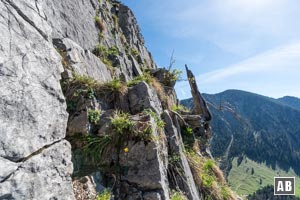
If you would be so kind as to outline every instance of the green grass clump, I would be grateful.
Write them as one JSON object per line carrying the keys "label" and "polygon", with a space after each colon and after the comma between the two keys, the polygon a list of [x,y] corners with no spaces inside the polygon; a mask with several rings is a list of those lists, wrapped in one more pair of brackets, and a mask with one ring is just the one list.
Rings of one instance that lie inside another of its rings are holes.
{"label": "green grass clump", "polygon": [[165,122],[158,117],[156,113],[149,109],[145,109],[143,112],[146,114],[147,114],[154,118],[154,120],[159,130],[163,130],[165,125]]}
{"label": "green grass clump", "polygon": [[139,129],[134,136],[140,140],[145,141],[150,141],[154,139],[153,134],[153,129],[151,125],[152,124],[146,123],[145,124],[145,125],[140,132]]}
{"label": "green grass clump", "polygon": [[138,84],[143,81],[144,81],[148,84],[150,84],[152,80],[152,76],[148,73],[143,73],[143,75],[135,77],[135,78],[127,82],[127,86],[130,87]]}
{"label": "green grass clump", "polygon": [[171,200],[188,200],[186,196],[180,192],[176,191],[172,191],[171,196]]}
{"label": "green grass clump", "polygon": [[74,72],[73,77],[74,75],[73,82],[76,82],[76,84],[84,86],[87,88],[94,88],[98,86],[99,84],[96,80],[89,76],[81,75],[80,75],[76,73],[75,74]]}
{"label": "green grass clump", "polygon": [[83,151],[87,157],[88,157],[94,160],[95,161],[99,161],[105,148],[111,143],[112,139],[113,138],[109,135],[98,136],[94,136],[88,135],[90,136],[83,136],[82,139],[85,144],[83,147]]}
{"label": "green grass clump", "polygon": [[114,128],[118,134],[122,135],[133,130],[134,124],[134,122],[129,119],[129,115],[130,114],[126,113],[120,111],[117,111],[113,117],[111,118],[111,122]]}
{"label": "green grass clump", "polygon": [[180,79],[182,72],[182,71],[177,69],[173,69],[172,71],[170,70],[166,71],[165,75],[164,76],[164,81],[163,81],[166,86],[171,86],[169,87],[173,86],[172,87],[174,86],[176,81]]}
{"label": "green grass clump", "polygon": [[136,58],[134,59],[137,59],[139,55],[139,53],[137,49],[133,48],[130,49],[131,55],[132,55]]}
{"label": "green grass clump", "polygon": [[114,56],[119,55],[119,48],[118,50],[117,46],[113,46],[109,48],[107,54],[108,52],[108,56]]}
{"label": "green grass clump", "polygon": [[95,109],[97,110],[89,109],[88,110],[88,116],[89,122],[94,124],[98,123],[98,122],[100,119],[101,114],[101,110]]}
{"label": "green grass clump", "polygon": [[126,84],[121,81],[119,80],[121,79],[118,79],[114,78],[113,80],[104,84],[103,83],[103,88],[109,89],[109,90],[122,92],[122,90],[126,90]]}
{"label": "green grass clump", "polygon": [[193,134],[193,129],[191,127],[187,127],[185,128],[186,134],[191,135]]}
{"label": "green grass clump", "polygon": [[113,127],[117,134],[115,138],[116,143],[115,143],[117,147],[121,145],[120,141],[128,140],[129,138],[133,139],[137,141],[143,141],[148,142],[153,140],[154,139],[153,134],[153,129],[150,122],[138,121],[136,122],[130,119],[129,115],[130,114],[119,111],[117,111],[113,117],[111,119],[111,123]]}
{"label": "green grass clump", "polygon": [[198,154],[193,151],[187,151],[186,154],[188,161],[190,165],[193,176],[196,184],[199,189],[203,194],[203,198],[205,199],[228,200],[232,200],[236,199],[235,195],[226,183],[222,172],[216,164],[210,159],[208,159],[204,157],[199,156]]}
{"label": "green grass clump", "polygon": [[207,159],[204,164],[203,167],[204,170],[207,171],[212,172],[214,167],[215,167],[214,161],[210,159]]}
{"label": "green grass clump", "polygon": [[178,112],[190,112],[190,110],[186,107],[182,105],[178,104],[180,105],[174,105],[172,109],[173,111]]}
{"label": "green grass clump", "polygon": [[102,83],[97,82],[96,80],[88,76],[78,75],[79,74],[74,74],[74,79],[67,83],[70,85],[75,88],[73,95],[75,97],[79,96],[80,95],[85,95],[85,97],[90,98],[91,98],[96,95],[96,93],[109,91],[118,92],[124,92],[126,91],[123,91],[127,89],[126,84],[122,82],[118,79],[114,79],[108,82]]}
{"label": "green grass clump", "polygon": [[[114,79],[105,83],[101,83],[88,76],[79,75],[73,72],[73,79],[65,81],[62,85],[62,89],[67,101],[67,109],[70,114],[73,114],[76,110],[78,103],[80,104],[83,98],[87,99],[91,99],[95,98],[102,99],[106,101],[114,101],[122,95],[125,95],[127,92],[127,88],[126,84],[118,79]],[[89,113],[92,114],[90,118],[93,122],[98,121],[93,119],[96,113]]]}
{"label": "green grass clump", "polygon": [[170,155],[169,154],[168,160],[170,165],[176,165],[180,160],[180,155],[175,153],[174,153]]}
{"label": "green grass clump", "polygon": [[224,199],[229,199],[231,194],[231,189],[227,186],[222,186],[221,189],[221,197],[222,195]]}
{"label": "green grass clump", "polygon": [[98,34],[99,40],[103,40],[105,37],[105,36],[102,32]]}
{"label": "green grass clump", "polygon": [[112,196],[111,192],[109,190],[105,189],[105,190],[96,196],[96,200],[110,200]]}
{"label": "green grass clump", "polygon": [[206,173],[201,173],[201,177],[203,186],[209,188],[211,188],[213,184],[214,180],[214,178],[210,175]]}
{"label": "green grass clump", "polygon": [[118,50],[117,46],[113,46],[109,48],[106,47],[100,44],[98,44],[93,51],[93,52],[104,64],[108,66],[109,70],[112,71],[113,64],[111,60],[111,56],[115,56],[119,55],[119,48]]}
{"label": "green grass clump", "polygon": [[108,49],[104,46],[100,44],[98,44],[93,51],[94,54],[98,57],[102,59],[107,58],[108,54]]}

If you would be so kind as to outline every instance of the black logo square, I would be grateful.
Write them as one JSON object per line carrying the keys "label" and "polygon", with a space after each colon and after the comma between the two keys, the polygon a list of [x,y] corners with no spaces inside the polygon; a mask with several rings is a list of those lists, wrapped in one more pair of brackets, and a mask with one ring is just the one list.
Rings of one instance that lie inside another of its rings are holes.
{"label": "black logo square", "polygon": [[295,177],[274,177],[274,195],[295,195]]}

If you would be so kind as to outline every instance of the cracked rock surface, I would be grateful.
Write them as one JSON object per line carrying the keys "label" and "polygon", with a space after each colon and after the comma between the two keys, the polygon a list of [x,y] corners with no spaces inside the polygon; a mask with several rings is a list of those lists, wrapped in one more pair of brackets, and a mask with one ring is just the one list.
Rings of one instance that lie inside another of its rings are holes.
{"label": "cracked rock surface", "polygon": [[3,0],[0,4],[0,92],[0,190],[0,199],[73,199],[71,179],[72,167],[70,145],[64,139],[68,115],[66,111],[66,107],[60,84],[60,74],[63,70],[60,57],[55,49],[49,36],[52,30],[44,18],[43,12],[37,1],[17,1]]}
{"label": "cracked rock surface", "polygon": [[[71,181],[71,176],[73,169],[71,161],[71,149],[70,145],[67,141],[63,140],[43,150],[42,150],[40,154],[35,155],[23,162],[13,171],[8,176],[5,180],[0,182],[0,199],[62,199],[66,200],[73,199],[73,194]],[[15,167],[13,164],[7,166]]]}

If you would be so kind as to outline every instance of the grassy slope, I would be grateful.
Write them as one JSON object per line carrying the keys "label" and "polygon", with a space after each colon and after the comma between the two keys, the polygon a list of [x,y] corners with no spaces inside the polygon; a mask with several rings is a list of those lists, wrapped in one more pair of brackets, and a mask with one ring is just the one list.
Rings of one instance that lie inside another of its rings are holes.
{"label": "grassy slope", "polygon": [[[230,187],[240,195],[250,194],[263,187],[267,185],[273,185],[274,180],[274,176],[280,176],[285,177],[283,176],[291,177],[295,176],[296,178],[295,182],[296,186],[296,196],[300,196],[300,177],[297,177],[294,171],[287,172],[280,170],[273,170],[264,164],[260,164],[249,159],[245,157],[239,166],[237,166],[237,158],[234,158],[232,164],[232,168],[228,176],[228,180]],[[251,175],[251,171],[252,167],[254,169],[254,173],[255,174]],[[259,184],[261,178],[262,180],[262,185]]]}

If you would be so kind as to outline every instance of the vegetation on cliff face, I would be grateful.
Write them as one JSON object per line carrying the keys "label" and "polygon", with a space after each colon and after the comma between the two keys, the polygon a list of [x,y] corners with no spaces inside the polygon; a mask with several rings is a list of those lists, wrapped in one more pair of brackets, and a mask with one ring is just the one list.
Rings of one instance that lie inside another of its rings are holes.
{"label": "vegetation on cliff face", "polygon": [[[0,2],[0,10],[8,15],[0,15],[1,25],[1,36],[12,40],[3,40],[0,57],[4,62],[0,62],[3,92],[1,112],[1,135],[3,139],[0,146],[0,199],[101,199],[142,199],[146,200],[159,199],[199,199],[203,197],[217,199],[231,199],[230,192],[224,189],[226,185],[214,172],[218,168],[207,159],[206,144],[210,134],[209,119],[201,117],[201,110],[194,111],[184,110],[178,103],[174,86],[181,72],[175,69],[158,68],[144,45],[144,41],[132,11],[127,7],[118,1],[98,0],[82,1],[78,0],[24,1],[13,1],[5,0]],[[191,169],[192,163],[186,152],[186,148],[193,149],[192,146],[198,147],[191,151],[205,163],[193,164],[194,168],[202,166],[200,175]],[[204,102],[199,96],[198,101]],[[185,148],[184,144],[191,145]]]}
{"label": "vegetation on cliff face", "polygon": [[204,199],[228,199],[232,200],[236,199],[236,195],[234,194],[230,188],[226,183],[225,179],[222,172],[216,164],[211,159],[199,156],[196,152],[192,151],[188,151],[190,152],[187,152],[187,157],[196,183],[203,195]]}
{"label": "vegetation on cliff face", "polygon": [[[149,142],[162,147],[166,145],[165,126],[167,122],[162,120],[159,114],[159,101],[164,102],[162,96],[166,95],[165,87],[169,89],[169,85],[164,85],[165,81],[169,76],[160,76],[154,77],[155,73],[147,71],[127,82],[120,81],[119,79],[115,78],[108,82],[101,83],[89,77],[78,75],[73,71],[73,78],[62,81],[63,90],[67,99],[68,108],[70,115],[69,121],[81,115],[77,112],[86,113],[87,119],[84,123],[77,127],[69,123],[68,130],[72,130],[69,134],[70,141],[74,149],[74,153],[82,151],[83,153],[85,165],[75,167],[84,173],[78,173],[80,178],[85,172],[99,171],[103,173],[108,183],[105,187],[110,187],[115,196],[119,197],[126,194],[119,193],[119,190],[123,188],[122,177],[126,177],[129,169],[122,161],[128,156],[134,147],[130,141],[137,143],[143,142],[147,146]],[[169,153],[169,163],[166,169],[170,174],[171,183],[168,187],[173,190],[178,190],[171,195],[171,199],[185,199],[185,194],[190,197],[189,191],[185,189],[177,182],[181,179],[185,179],[186,167],[191,170],[198,192],[206,199],[235,199],[235,195],[226,184],[222,173],[213,161],[203,156],[201,151],[199,145],[205,144],[207,138],[201,138],[205,133],[205,129],[201,129],[201,123],[191,124],[187,121],[181,115],[189,116],[192,112],[175,102],[170,103],[162,104],[162,108],[167,109],[175,114],[172,118],[173,123],[177,123],[176,115],[182,120],[177,130],[182,130],[182,134],[183,142],[177,141],[181,147],[187,149],[184,154],[176,153]],[[147,103],[136,112],[132,113],[130,104],[139,99],[139,94],[132,99],[131,92],[134,88],[138,88],[143,84],[148,84],[152,87],[157,96],[158,104]],[[186,157],[188,161],[187,166],[183,167],[181,162]],[[96,198],[107,198],[101,194]],[[78,166],[78,161],[74,160],[74,164]],[[167,73],[163,69],[161,73]],[[90,128],[82,129],[82,126]]]}

